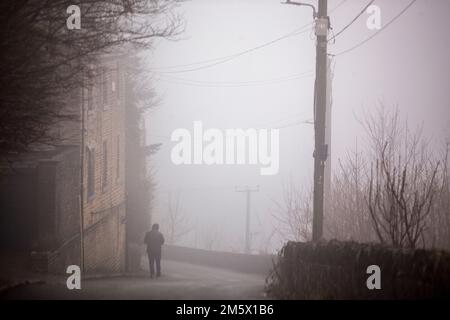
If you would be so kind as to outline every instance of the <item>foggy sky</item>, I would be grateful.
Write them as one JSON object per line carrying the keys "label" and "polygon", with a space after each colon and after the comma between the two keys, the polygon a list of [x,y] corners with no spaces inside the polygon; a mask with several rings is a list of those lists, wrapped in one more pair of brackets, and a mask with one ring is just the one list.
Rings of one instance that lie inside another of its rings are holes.
{"label": "foggy sky", "polygon": [[[153,69],[156,81],[152,84],[162,99],[160,106],[147,115],[147,143],[163,143],[162,149],[152,160],[151,166],[155,168],[158,187],[155,201],[154,220],[163,224],[163,217],[167,210],[167,197],[169,192],[181,191],[182,206],[195,228],[181,244],[202,247],[212,234],[221,238],[220,250],[243,250],[245,224],[245,195],[234,191],[235,186],[260,186],[260,192],[252,194],[252,215],[253,249],[258,250],[262,242],[269,236],[273,222],[269,212],[273,199],[280,200],[282,183],[291,178],[303,188],[311,188],[313,173],[313,125],[303,124],[280,129],[280,174],[273,176],[259,176],[259,166],[176,166],[171,163],[170,152],[175,143],[170,141],[170,135],[177,127],[192,130],[194,120],[201,120],[206,128],[269,128],[290,125],[313,118],[313,75],[303,76],[315,68],[315,39],[311,31],[284,39],[271,45],[209,68],[181,73],[160,73],[170,71],[191,69],[199,66],[167,68],[226,56],[252,48],[289,33],[311,22],[311,10],[307,8],[283,5],[277,0],[192,0],[182,4],[179,9],[186,21],[186,30],[179,41],[158,40],[153,51],[148,53],[148,66]],[[332,130],[332,164],[357,142],[364,145],[364,134],[355,116],[373,108],[382,100],[389,108],[397,104],[411,126],[423,122],[426,135],[438,141],[450,135],[450,83],[449,79],[450,65],[450,21],[447,16],[450,11],[450,0],[419,0],[409,11],[379,35],[358,49],[334,59]],[[366,29],[366,13],[329,47],[329,53],[336,53],[351,47],[375,32]],[[368,2],[361,0],[352,0],[345,2],[330,14],[332,27],[337,31],[350,21]],[[386,23],[404,7],[410,0],[382,0],[374,2],[381,7],[382,22]],[[342,0],[329,0],[329,11],[339,5]],[[281,78],[299,75],[299,79],[275,83]],[[271,80],[254,86],[247,82]],[[190,85],[175,83],[188,78]],[[280,245],[275,241],[270,248],[275,249]]]}

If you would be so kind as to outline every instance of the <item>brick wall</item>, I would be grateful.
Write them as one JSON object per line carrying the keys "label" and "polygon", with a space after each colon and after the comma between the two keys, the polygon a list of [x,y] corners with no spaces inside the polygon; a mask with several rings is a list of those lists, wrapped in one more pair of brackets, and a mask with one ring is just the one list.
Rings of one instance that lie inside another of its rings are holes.
{"label": "brick wall", "polygon": [[80,175],[79,147],[75,146],[58,147],[51,151],[30,153],[15,160],[14,164],[15,168],[8,175],[4,175],[0,183],[0,206],[2,210],[0,227],[1,243],[4,248],[28,255],[32,252],[31,266],[36,271],[64,272],[67,265],[80,263],[80,223],[79,179]]}
{"label": "brick wall", "polygon": [[125,266],[125,227],[124,229],[125,208],[124,204],[116,207],[108,209],[100,214],[104,217],[84,230],[84,266],[86,272],[97,273],[106,273],[123,271]]}
{"label": "brick wall", "polygon": [[[47,262],[47,267],[42,269],[34,268],[37,271],[56,273],[64,273],[68,265],[76,264],[80,265],[80,200],[79,196],[80,186],[80,150],[78,146],[76,147],[71,147],[65,152],[61,153],[50,160],[45,161],[41,161],[37,171],[37,189],[38,194],[37,203],[40,248],[38,250],[39,254],[46,256]],[[34,259],[36,255],[32,253],[32,266],[35,267]]]}
{"label": "brick wall", "polygon": [[32,271],[37,272],[59,274],[65,274],[66,270],[69,265],[81,265],[80,254],[80,234],[76,234],[75,236],[68,240],[54,251],[32,251],[30,255],[30,266]]}
{"label": "brick wall", "polygon": [[[116,56],[104,57],[93,69],[92,80],[87,87],[69,94],[61,111],[66,114],[79,115],[81,120],[61,122],[52,131],[59,146],[48,152],[38,152],[26,155],[26,159],[18,159],[17,163],[23,166],[19,171],[0,181],[0,207],[8,213],[0,215],[1,246],[14,250],[33,251],[33,265],[36,270],[57,272],[64,271],[67,264],[80,264],[81,242],[84,246],[86,271],[97,271],[102,270],[115,271],[124,270],[125,252],[125,129],[124,59]],[[88,196],[88,173],[87,148],[93,149],[94,168],[94,195]],[[83,197],[82,215],[84,220],[80,222],[80,208],[81,196]],[[83,185],[81,195],[80,176],[80,168],[82,168]],[[83,240],[80,236],[81,222],[83,226]],[[64,149],[64,155],[55,155]],[[80,154],[84,160],[80,164]],[[81,116],[84,109],[84,118]],[[83,123],[85,128],[82,133]]]}
{"label": "brick wall", "polygon": [[11,249],[17,251],[23,251],[31,249],[35,242],[38,236],[37,223],[37,214],[33,214],[36,208],[36,197],[35,192],[36,188],[35,177],[35,166],[16,169],[9,174],[2,174],[0,181],[0,207],[2,211],[0,215],[0,247],[3,250]]}
{"label": "brick wall", "polygon": [[[103,59],[102,63],[93,71],[95,75],[90,88],[86,89],[83,95],[86,109],[85,115],[84,156],[83,176],[84,184],[83,188],[84,202],[83,212],[84,220],[84,261],[85,271],[119,271],[124,270],[125,252],[125,111],[123,65],[122,60],[112,57]],[[93,194],[89,194],[89,163],[87,153],[87,147],[93,154],[94,159],[93,182]]]}
{"label": "brick wall", "polygon": [[[267,289],[272,296],[279,299],[391,299],[450,298],[450,253],[441,251],[396,249],[374,244],[360,244],[353,242],[330,241],[317,243],[303,243],[289,242],[280,252],[279,261],[272,274]],[[368,278],[367,269],[369,265],[378,265],[381,270],[381,290],[368,290],[366,283]]]}
{"label": "brick wall", "polygon": [[[17,161],[24,164],[20,172],[0,181],[0,194],[1,208],[7,210],[7,214],[0,215],[1,246],[33,252],[33,265],[36,270],[56,272],[64,271],[68,264],[80,264],[80,245],[83,240],[85,253],[84,262],[87,271],[119,271],[124,269],[125,251],[125,123],[124,59],[111,56],[102,58],[100,63],[94,68],[92,82],[86,87],[69,95],[63,109],[64,113],[81,114],[85,109],[83,121],[67,121],[59,124],[54,128],[55,144],[60,144],[53,151],[32,153]],[[87,148],[92,150],[94,162],[94,194],[88,197],[88,169]],[[80,169],[82,167],[83,185],[82,189],[83,203],[83,239],[80,236],[80,204],[81,200]],[[54,156],[62,149],[66,150],[63,156]],[[83,141],[81,131],[84,124]],[[79,163],[82,155],[83,163]],[[66,144],[76,145],[71,147]]]}

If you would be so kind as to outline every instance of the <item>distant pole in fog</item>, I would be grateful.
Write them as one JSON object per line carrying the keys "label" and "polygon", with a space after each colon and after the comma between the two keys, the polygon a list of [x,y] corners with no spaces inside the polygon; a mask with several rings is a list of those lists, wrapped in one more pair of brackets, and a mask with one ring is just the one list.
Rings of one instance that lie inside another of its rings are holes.
{"label": "distant pole in fog", "polygon": [[235,192],[242,192],[246,193],[246,219],[245,240],[245,253],[249,254],[250,252],[251,254],[251,245],[250,224],[251,202],[251,193],[254,192],[259,192],[259,186],[256,186],[256,188],[252,189],[247,186],[244,188],[236,188]]}

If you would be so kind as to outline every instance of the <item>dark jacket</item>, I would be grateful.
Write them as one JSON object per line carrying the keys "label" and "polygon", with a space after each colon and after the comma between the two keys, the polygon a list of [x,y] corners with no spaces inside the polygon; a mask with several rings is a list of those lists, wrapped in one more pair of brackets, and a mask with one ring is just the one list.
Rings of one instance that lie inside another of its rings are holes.
{"label": "dark jacket", "polygon": [[157,230],[152,230],[148,232],[147,232],[144,239],[144,243],[147,245],[147,252],[152,253],[160,253],[161,251],[161,247],[164,243],[164,238],[162,234]]}

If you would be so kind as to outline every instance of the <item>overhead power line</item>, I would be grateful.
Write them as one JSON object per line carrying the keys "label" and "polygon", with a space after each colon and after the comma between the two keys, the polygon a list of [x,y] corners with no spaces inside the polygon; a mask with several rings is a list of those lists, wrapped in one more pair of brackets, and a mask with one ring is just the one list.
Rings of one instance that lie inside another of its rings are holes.
{"label": "overhead power line", "polygon": [[270,41],[257,46],[238,53],[217,59],[213,59],[217,61],[208,64],[186,69],[181,70],[169,71],[157,71],[162,74],[179,73],[183,73],[195,71],[210,68],[217,65],[225,63],[239,57],[255,51],[271,45],[284,39],[307,32],[310,29],[305,29],[313,23],[309,23],[295,32],[290,33]]}
{"label": "overhead power line", "polygon": [[341,2],[332,9],[331,9],[329,13],[331,13],[338,9],[340,7],[349,0],[342,0]]}
{"label": "overhead power line", "polygon": [[270,45],[274,43],[290,37],[304,32],[304,28],[305,28],[313,24],[309,23],[297,29],[296,29],[291,32],[280,37],[264,43],[258,46],[235,53],[217,58],[211,59],[185,64],[176,65],[172,66],[160,67],[156,67],[155,70],[162,69],[174,69],[190,67],[214,63],[219,62],[225,62],[226,59],[234,58],[239,56],[253,51]]}
{"label": "overhead power line", "polygon": [[358,15],[354,18],[345,26],[330,39],[327,41],[331,41],[335,39],[351,26],[354,23],[366,12],[367,8],[369,8],[375,1],[376,0],[371,0],[361,11]]}
{"label": "overhead power line", "polygon": [[[163,67],[159,67],[153,68],[153,71],[158,72],[163,74],[176,73],[182,73],[195,71],[209,68],[215,66],[219,64],[225,63],[241,56],[255,51],[271,45],[280,41],[288,38],[294,36],[302,34],[308,31],[311,26],[315,23],[312,21],[293,31],[270,41],[264,43],[255,47],[232,54],[217,58],[211,59],[185,64],[176,65]],[[349,0],[342,0],[339,4],[335,7],[329,12],[333,12]],[[178,69],[181,68],[186,68],[188,69],[176,70],[169,70],[172,69]]]}
{"label": "overhead power line", "polygon": [[348,49],[335,54],[330,54],[333,56],[340,56],[350,52],[360,47],[366,43],[368,42],[379,34],[386,29],[399,18],[418,0],[413,0],[402,10],[392,19],[385,25],[379,30],[371,36],[352,47]]}
{"label": "overhead power line", "polygon": [[171,83],[186,85],[190,86],[209,87],[240,87],[255,86],[272,85],[295,80],[301,79],[313,76],[313,72],[311,69],[310,71],[283,77],[262,80],[248,81],[225,81],[221,82],[215,81],[201,81],[183,78],[162,75],[158,80]]}

